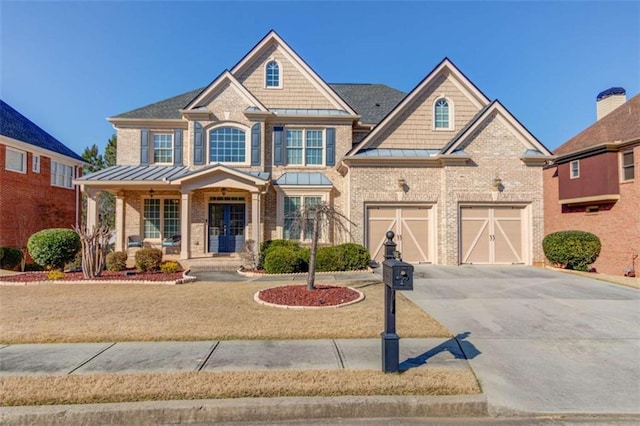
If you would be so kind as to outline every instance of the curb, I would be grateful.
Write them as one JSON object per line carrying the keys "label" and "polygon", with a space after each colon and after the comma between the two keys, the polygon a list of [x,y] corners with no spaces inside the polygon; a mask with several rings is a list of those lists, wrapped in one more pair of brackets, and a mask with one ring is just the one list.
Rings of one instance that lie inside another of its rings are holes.
{"label": "curb", "polygon": [[484,417],[489,415],[485,395],[453,395],[449,396],[360,396],[312,397],[246,398],[211,400],[161,401],[75,405],[0,407],[0,425],[53,425],[86,424],[98,425],[109,424],[153,424],[198,423],[244,421],[279,421],[303,419],[356,418],[460,417]]}

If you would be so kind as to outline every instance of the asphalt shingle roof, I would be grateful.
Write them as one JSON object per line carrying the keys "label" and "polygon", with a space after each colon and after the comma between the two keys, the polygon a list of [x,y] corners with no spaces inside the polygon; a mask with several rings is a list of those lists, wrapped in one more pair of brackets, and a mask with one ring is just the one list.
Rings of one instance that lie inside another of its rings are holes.
{"label": "asphalt shingle roof", "polygon": [[[335,84],[329,83],[330,87],[361,116],[361,122],[367,124],[376,124],[394,108],[406,94],[383,84]],[[186,93],[117,115],[112,118],[159,119],[182,119],[181,113],[178,111],[183,108],[204,89],[204,87]]]}
{"label": "asphalt shingle roof", "polygon": [[84,161],[80,156],[20,113],[14,109],[4,101],[0,100],[0,134],[7,137],[59,154],[69,157],[75,160]]}
{"label": "asphalt shingle roof", "polygon": [[555,150],[554,154],[559,155],[563,155],[589,148],[604,143],[611,143],[619,141],[624,142],[640,137],[640,93],[586,129],[566,142]]}

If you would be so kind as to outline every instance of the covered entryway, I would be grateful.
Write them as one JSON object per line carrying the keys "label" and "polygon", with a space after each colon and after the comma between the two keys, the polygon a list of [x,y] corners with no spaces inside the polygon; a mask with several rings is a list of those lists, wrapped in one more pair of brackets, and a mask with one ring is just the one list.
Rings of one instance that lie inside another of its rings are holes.
{"label": "covered entryway", "polygon": [[460,264],[524,264],[526,254],[524,246],[526,240],[525,233],[524,206],[461,206],[460,211]]}
{"label": "covered entryway", "polygon": [[373,259],[380,261],[384,260],[384,243],[386,239],[385,233],[391,229],[396,235],[395,241],[404,261],[416,263],[428,263],[432,261],[430,238],[432,234],[431,228],[432,222],[431,214],[432,210],[431,206],[368,206],[367,211],[367,247]]}
{"label": "covered entryway", "polygon": [[209,204],[208,212],[209,234],[209,253],[231,253],[240,251],[245,241],[245,206],[243,198],[241,203],[228,204],[214,203]]}

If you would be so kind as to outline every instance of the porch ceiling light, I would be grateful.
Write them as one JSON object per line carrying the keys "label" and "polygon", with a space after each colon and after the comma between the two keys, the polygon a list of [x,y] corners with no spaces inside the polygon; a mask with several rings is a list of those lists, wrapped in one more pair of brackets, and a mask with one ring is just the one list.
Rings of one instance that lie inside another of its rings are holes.
{"label": "porch ceiling light", "polygon": [[155,192],[153,188],[152,188],[147,192],[149,193],[149,197],[152,198],[153,198],[153,196]]}
{"label": "porch ceiling light", "polygon": [[224,187],[222,187],[221,190],[222,196],[225,196],[227,192],[227,189]]}

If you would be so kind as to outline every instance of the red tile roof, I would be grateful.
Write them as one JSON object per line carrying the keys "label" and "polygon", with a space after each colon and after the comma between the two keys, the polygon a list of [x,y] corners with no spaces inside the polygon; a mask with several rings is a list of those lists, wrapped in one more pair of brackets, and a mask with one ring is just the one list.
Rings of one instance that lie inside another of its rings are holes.
{"label": "red tile roof", "polygon": [[569,140],[554,151],[555,155],[563,155],[586,149],[604,143],[623,142],[638,138],[640,138],[640,93],[580,133]]}

